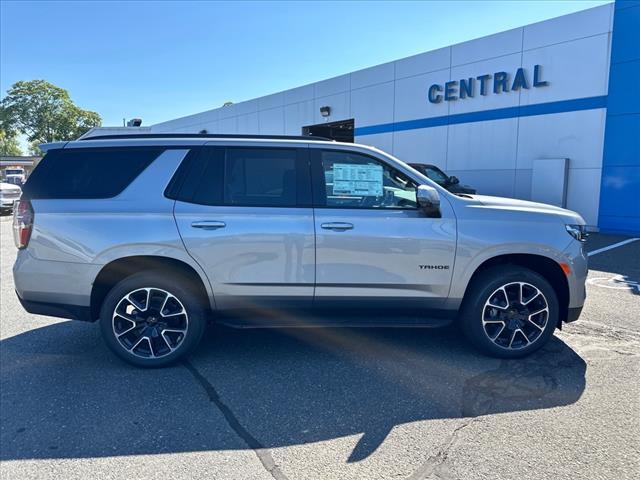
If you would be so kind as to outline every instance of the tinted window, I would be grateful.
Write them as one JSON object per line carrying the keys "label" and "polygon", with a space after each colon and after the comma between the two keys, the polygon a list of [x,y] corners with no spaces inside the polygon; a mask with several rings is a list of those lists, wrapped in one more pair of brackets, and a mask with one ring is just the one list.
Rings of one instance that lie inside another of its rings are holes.
{"label": "tinted window", "polygon": [[[307,165],[299,149],[214,147],[205,149],[204,153],[194,164],[185,180],[185,186],[180,195],[180,199],[208,205],[291,207],[310,205],[310,178]],[[192,184],[196,185],[193,195],[188,193]]]}
{"label": "tinted window", "polygon": [[408,177],[382,162],[367,156],[351,152],[335,151],[326,150],[320,153],[326,198],[325,205],[329,207],[340,208],[417,208],[416,193],[416,184]]}
{"label": "tinted window", "polygon": [[227,151],[225,166],[224,198],[227,205],[296,205],[296,150],[282,150],[234,149]]}
{"label": "tinted window", "polygon": [[[181,191],[187,191],[183,187],[189,177],[189,172],[196,166],[201,155],[202,147],[192,147],[187,154],[174,174],[168,185],[164,192],[166,197],[176,200],[185,200],[181,195]],[[190,190],[193,194],[193,179],[202,177],[200,172],[197,177],[192,175],[191,182],[191,186]],[[192,199],[190,197],[187,201]]]}
{"label": "tinted window", "polygon": [[24,187],[24,195],[32,198],[66,199],[79,198],[110,198],[119,194],[162,152],[162,148],[110,148],[108,149],[62,149],[48,152],[29,178]]}

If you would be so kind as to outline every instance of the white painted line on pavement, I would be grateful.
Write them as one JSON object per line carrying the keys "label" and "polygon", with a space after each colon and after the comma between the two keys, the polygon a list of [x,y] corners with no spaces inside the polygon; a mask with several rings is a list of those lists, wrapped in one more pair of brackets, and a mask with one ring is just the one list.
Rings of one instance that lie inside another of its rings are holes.
{"label": "white painted line on pavement", "polygon": [[589,278],[587,281],[588,284],[600,287],[612,289],[637,290],[637,293],[640,294],[640,283],[631,280],[626,276],[620,275],[616,275],[612,277],[601,277]]}
{"label": "white painted line on pavement", "polygon": [[604,247],[603,247],[587,253],[588,256],[592,256],[612,249],[631,243],[635,241],[640,240],[640,238],[631,238],[626,240]]}

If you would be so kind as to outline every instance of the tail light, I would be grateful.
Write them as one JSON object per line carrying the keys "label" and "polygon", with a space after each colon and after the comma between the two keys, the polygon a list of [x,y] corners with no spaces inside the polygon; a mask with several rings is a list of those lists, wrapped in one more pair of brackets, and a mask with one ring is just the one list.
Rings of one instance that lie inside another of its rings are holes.
{"label": "tail light", "polygon": [[26,248],[29,242],[33,227],[34,219],[34,214],[32,206],[29,200],[23,199],[25,200],[19,200],[14,207],[13,226],[14,241],[17,248],[20,249]]}

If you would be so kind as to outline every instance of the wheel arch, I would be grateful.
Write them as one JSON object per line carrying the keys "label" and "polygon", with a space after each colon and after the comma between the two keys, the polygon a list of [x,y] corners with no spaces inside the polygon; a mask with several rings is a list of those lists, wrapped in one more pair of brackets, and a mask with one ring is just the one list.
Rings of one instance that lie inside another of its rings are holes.
{"label": "wheel arch", "polygon": [[137,255],[118,258],[104,265],[96,277],[92,286],[90,302],[90,312],[92,321],[98,319],[102,303],[110,290],[120,281],[138,272],[150,270],[160,270],[172,275],[181,276],[192,284],[197,294],[211,310],[215,309],[214,299],[207,279],[192,266],[183,261],[169,257],[146,255]]}
{"label": "wheel arch", "polygon": [[471,276],[467,284],[464,295],[463,301],[477,277],[486,270],[495,266],[515,265],[527,268],[541,275],[552,285],[558,296],[558,302],[560,307],[559,318],[557,327],[561,328],[562,323],[567,320],[570,295],[569,284],[567,278],[560,265],[553,259],[542,255],[526,253],[515,253],[498,255],[487,259],[477,267]]}

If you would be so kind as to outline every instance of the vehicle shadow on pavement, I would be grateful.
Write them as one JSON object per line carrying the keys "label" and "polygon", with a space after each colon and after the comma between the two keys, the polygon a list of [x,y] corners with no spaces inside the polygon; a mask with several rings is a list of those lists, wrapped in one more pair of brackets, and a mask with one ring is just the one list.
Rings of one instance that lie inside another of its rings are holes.
{"label": "vehicle shadow on pavement", "polygon": [[584,391],[586,364],[573,350],[556,337],[541,351],[525,359],[505,361],[488,358],[474,352],[453,327],[444,329],[334,329],[238,330],[211,328],[197,352],[185,363],[159,370],[143,370],[128,366],[109,353],[99,337],[97,326],[78,322],[61,322],[0,341],[0,460],[51,458],[74,458],[235,449],[281,447],[329,440],[350,435],[362,435],[347,461],[361,461],[375,451],[393,427],[406,423],[436,419],[459,418],[558,407],[576,402]]}

